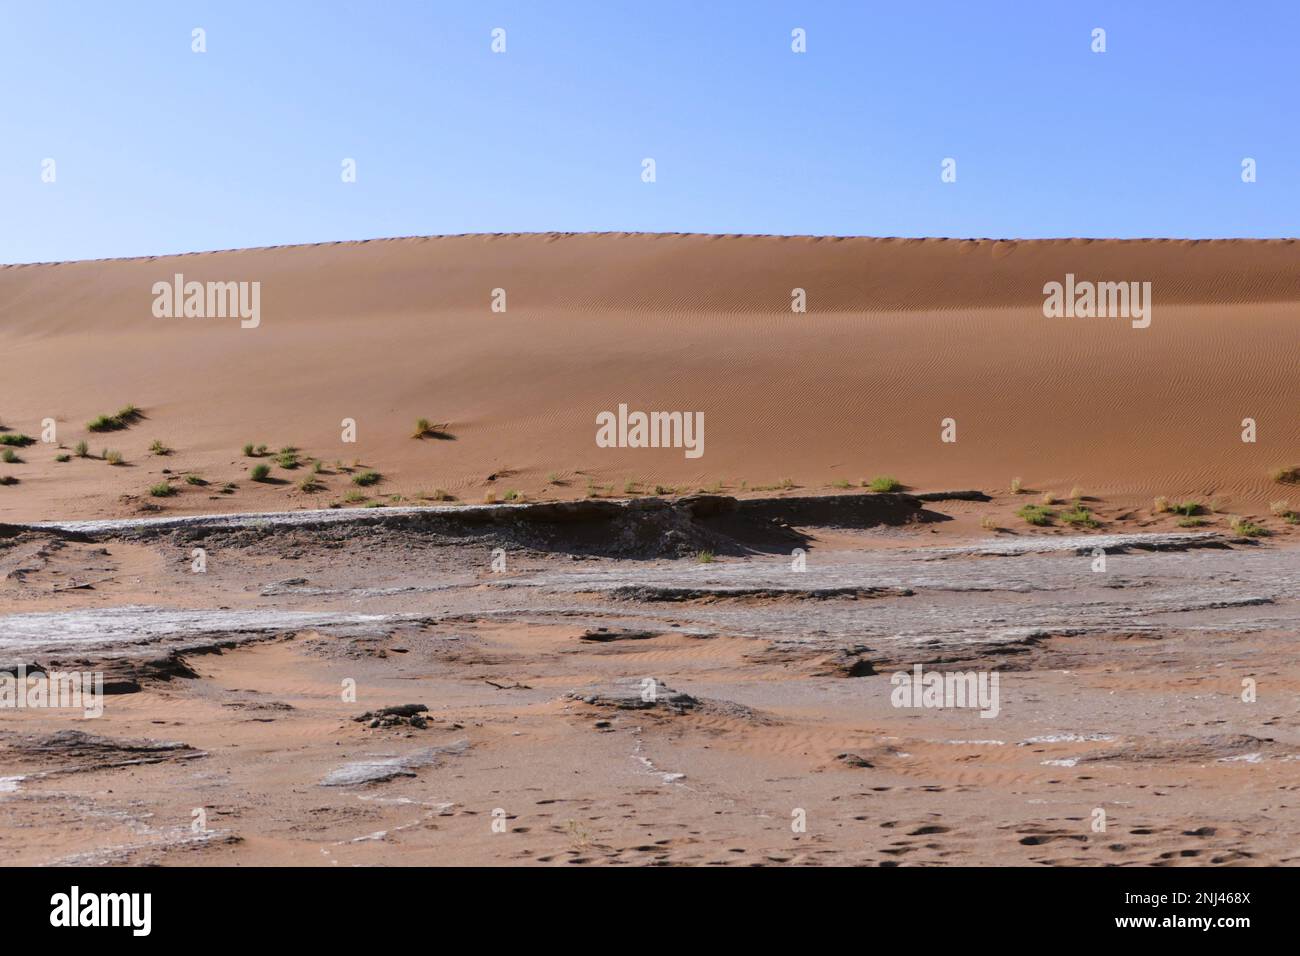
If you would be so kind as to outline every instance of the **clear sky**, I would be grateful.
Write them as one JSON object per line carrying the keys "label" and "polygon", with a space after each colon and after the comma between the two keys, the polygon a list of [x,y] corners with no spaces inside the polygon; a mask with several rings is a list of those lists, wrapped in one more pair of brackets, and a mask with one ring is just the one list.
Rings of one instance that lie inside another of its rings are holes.
{"label": "clear sky", "polygon": [[[0,263],[126,256],[291,243],[462,232],[611,230],[984,237],[1274,237],[1300,234],[1300,4],[1294,0],[1099,2],[1015,0],[809,2],[633,0],[483,2],[464,0],[0,1]],[[1242,158],[1257,160],[1257,183],[1242,183]],[[806,29],[807,53],[791,52],[792,29]],[[941,161],[956,159],[957,182],[940,182]],[[344,157],[357,161],[357,182],[340,181]],[[491,30],[506,30],[506,53],[491,52]],[[191,52],[193,28],[205,29],[207,53]],[[1090,50],[1095,27],[1106,29],[1106,53]],[[656,183],[641,182],[645,157],[656,161]],[[44,160],[54,159],[55,182],[42,182]]]}

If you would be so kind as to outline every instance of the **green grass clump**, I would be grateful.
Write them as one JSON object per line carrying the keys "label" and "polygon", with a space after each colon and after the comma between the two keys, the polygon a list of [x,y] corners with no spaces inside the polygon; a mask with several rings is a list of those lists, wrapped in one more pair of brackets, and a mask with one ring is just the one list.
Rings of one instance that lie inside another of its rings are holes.
{"label": "green grass clump", "polygon": [[103,459],[109,464],[113,466],[119,466],[124,464],[124,459],[120,451],[105,449],[102,455]]}
{"label": "green grass clump", "polygon": [[355,504],[367,500],[367,495],[357,490],[351,490],[345,495],[344,499],[346,502]]}
{"label": "green grass clump", "polygon": [[1020,517],[1031,525],[1040,526],[1050,525],[1057,514],[1051,509],[1042,505],[1028,504],[1016,511],[1016,515]]}
{"label": "green grass clump", "polygon": [[23,461],[12,448],[6,447],[2,453],[0,453],[0,460],[2,460],[6,463],[13,464],[22,463]]}
{"label": "green grass clump", "polygon": [[4,433],[0,435],[0,446],[25,447],[34,443],[36,440],[24,434],[16,433]]}
{"label": "green grass clump", "polygon": [[504,501],[516,502],[520,502],[523,500],[523,496],[521,492],[512,489],[507,491],[504,496]]}
{"label": "green grass clump", "polygon": [[1087,507],[1077,504],[1070,510],[1062,513],[1060,517],[1062,521],[1074,527],[1099,528],[1101,523],[1095,518]]}
{"label": "green grass clump", "polygon": [[298,484],[299,489],[306,493],[314,493],[324,489],[326,485],[313,475],[310,475],[303,478]]}
{"label": "green grass clump", "polygon": [[250,478],[254,481],[262,482],[266,480],[270,473],[270,467],[265,464],[258,464],[251,469],[250,474]]}
{"label": "green grass clump", "polygon": [[833,487],[837,489],[844,490],[848,489],[852,487],[851,483],[845,479],[839,479],[833,483]]}
{"label": "green grass clump", "polygon": [[352,481],[359,486],[366,487],[373,485],[379,482],[382,476],[378,473],[374,471],[366,471],[353,476]]}
{"label": "green grass clump", "polygon": [[74,448],[75,453],[78,457],[83,458],[89,457],[89,447],[87,442],[83,440],[78,442]]}
{"label": "green grass clump", "polygon": [[185,477],[186,483],[192,486],[205,486],[209,483],[199,475],[190,474]]}
{"label": "green grass clump", "polygon": [[868,481],[867,486],[872,492],[881,493],[895,492],[901,490],[903,486],[897,479],[891,476],[878,476]]}
{"label": "green grass clump", "polygon": [[251,442],[242,446],[242,453],[244,457],[255,457],[255,447]]}
{"label": "green grass clump", "polygon": [[1183,516],[1188,517],[1196,515],[1201,511],[1202,507],[1200,503],[1195,501],[1187,501],[1172,505],[1172,511]]}
{"label": "green grass clump", "polygon": [[238,490],[238,485],[233,482],[227,482],[220,490],[220,494],[232,494]]}
{"label": "green grass clump", "polygon": [[168,482],[162,482],[151,487],[149,490],[150,495],[158,498],[170,497],[176,494],[177,490]]}
{"label": "green grass clump", "polygon": [[434,438],[446,440],[454,437],[447,431],[450,423],[435,424],[424,418],[419,418],[416,423],[411,436],[414,439]]}
{"label": "green grass clump", "polygon": [[715,559],[715,556],[713,552],[709,550],[703,550],[697,553],[696,557],[697,563],[704,564],[714,563]]}
{"label": "green grass clump", "polygon": [[55,457],[56,462],[63,463],[69,462],[71,460],[71,456],[66,453],[61,453]]}
{"label": "green grass clump", "polygon": [[277,455],[276,460],[278,465],[282,468],[288,470],[296,469],[300,464],[299,457],[296,449],[292,447],[283,447]]}
{"label": "green grass clump", "polygon": [[1185,516],[1178,519],[1177,524],[1179,527],[1190,528],[1202,527],[1207,523],[1205,518],[1197,516]]}
{"label": "green grass clump", "polygon": [[149,451],[156,456],[165,456],[171,454],[172,449],[164,444],[161,440],[155,440],[151,443]]}
{"label": "green grass clump", "polygon": [[1245,537],[1259,537],[1266,536],[1269,532],[1262,526],[1245,518],[1235,517],[1230,521],[1230,527],[1235,534]]}
{"label": "green grass clump", "polygon": [[144,417],[142,411],[134,405],[128,405],[121,409],[115,415],[100,415],[87,424],[87,430],[94,432],[103,432],[121,430],[127,428]]}

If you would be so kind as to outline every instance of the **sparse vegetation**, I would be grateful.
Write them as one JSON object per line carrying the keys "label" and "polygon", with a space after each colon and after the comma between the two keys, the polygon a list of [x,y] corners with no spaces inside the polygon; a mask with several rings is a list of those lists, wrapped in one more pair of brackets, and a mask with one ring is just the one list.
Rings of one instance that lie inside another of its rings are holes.
{"label": "sparse vegetation", "polygon": [[427,418],[419,418],[416,423],[411,437],[415,439],[434,438],[447,440],[453,437],[447,430],[450,423],[433,424]]}
{"label": "sparse vegetation", "polygon": [[305,493],[314,493],[324,489],[325,485],[314,475],[308,475],[299,481],[298,486],[299,490]]}
{"label": "sparse vegetation", "polygon": [[623,488],[624,495],[630,496],[638,494],[639,483],[627,478],[624,483]]}
{"label": "sparse vegetation", "polygon": [[290,470],[298,468],[300,464],[297,449],[290,446],[280,449],[276,459],[278,465],[283,469]]}
{"label": "sparse vegetation", "polygon": [[1287,500],[1270,501],[1270,510],[1272,514],[1279,517],[1283,517],[1290,512],[1289,501]]}
{"label": "sparse vegetation", "polygon": [[1245,537],[1258,537],[1265,536],[1269,533],[1264,527],[1248,519],[1234,516],[1230,521],[1230,527],[1235,534]]}
{"label": "sparse vegetation", "polygon": [[344,498],[345,501],[353,504],[365,501],[368,496],[364,494],[364,493],[354,489],[348,491]]}
{"label": "sparse vegetation", "polygon": [[546,477],[548,483],[555,485],[561,484],[561,480],[559,474],[555,472],[549,472]]}
{"label": "sparse vegetation", "polygon": [[872,478],[867,486],[872,492],[881,493],[887,493],[899,491],[903,487],[902,483],[892,476],[883,475]]}
{"label": "sparse vegetation", "polygon": [[232,494],[238,490],[238,484],[231,482],[227,482],[220,490],[220,494]]}
{"label": "sparse vegetation", "polygon": [[78,442],[74,448],[75,454],[81,458],[85,458],[89,456],[89,447],[86,441],[83,440]]}
{"label": "sparse vegetation", "polygon": [[24,462],[11,447],[6,447],[0,455],[0,459],[9,464],[16,464]]}
{"label": "sparse vegetation", "polygon": [[150,496],[161,498],[170,497],[176,494],[177,490],[168,482],[163,482],[158,484],[153,485],[149,490]]}
{"label": "sparse vegetation", "polygon": [[1292,466],[1288,467],[1280,467],[1273,470],[1270,474],[1272,480],[1279,483],[1300,483],[1300,466]]}
{"label": "sparse vegetation", "polygon": [[483,495],[483,504],[490,505],[497,503],[497,497],[495,492],[489,491]]}
{"label": "sparse vegetation", "polygon": [[252,481],[262,482],[266,481],[270,473],[270,467],[263,462],[254,466],[250,471],[250,477]]}
{"label": "sparse vegetation", "polygon": [[65,463],[71,461],[71,455],[66,453],[62,453],[56,456],[55,461],[61,463]]}
{"label": "sparse vegetation", "polygon": [[106,449],[103,452],[103,459],[112,466],[119,466],[125,463],[122,455],[119,451]]}
{"label": "sparse vegetation", "polygon": [[1012,479],[1010,486],[1010,491],[1012,495],[1018,495],[1022,493],[1022,478],[1016,477]]}
{"label": "sparse vegetation", "polygon": [[1050,506],[1056,504],[1056,498],[1050,493],[1043,493],[1040,497],[1040,504],[1044,506]]}
{"label": "sparse vegetation", "polygon": [[171,454],[172,449],[164,444],[161,440],[154,440],[151,444],[149,449],[151,453],[157,456],[166,456]]}
{"label": "sparse vegetation", "polygon": [[1202,510],[1202,506],[1198,501],[1187,501],[1172,505],[1172,511],[1185,517],[1190,517],[1196,515]]}
{"label": "sparse vegetation", "polygon": [[0,446],[23,447],[33,444],[36,440],[29,436],[19,433],[0,433]]}
{"label": "sparse vegetation", "polygon": [[255,453],[255,447],[251,442],[242,446],[242,453],[244,457],[254,457]]}
{"label": "sparse vegetation", "polygon": [[352,476],[352,482],[359,486],[365,487],[373,485],[379,482],[382,476],[373,470],[369,470]]}
{"label": "sparse vegetation", "polygon": [[186,483],[192,486],[205,486],[209,483],[199,475],[190,474],[185,477]]}
{"label": "sparse vegetation", "polygon": [[1095,528],[1100,527],[1100,523],[1092,514],[1088,508],[1080,504],[1076,504],[1072,509],[1061,513],[1060,519],[1073,527]]}
{"label": "sparse vegetation", "polygon": [[839,479],[832,484],[835,489],[846,490],[852,487],[851,483],[845,479]]}
{"label": "sparse vegetation", "polygon": [[997,529],[997,523],[995,518],[991,515],[985,515],[981,518],[980,525],[984,530],[992,531]]}
{"label": "sparse vegetation", "polygon": [[1153,511],[1158,514],[1167,513],[1171,510],[1171,505],[1169,499],[1164,496],[1159,496],[1154,499],[1153,506]]}
{"label": "sparse vegetation", "polygon": [[144,417],[142,411],[134,405],[127,405],[113,415],[100,415],[87,424],[87,430],[94,432],[105,432],[126,429]]}
{"label": "sparse vegetation", "polygon": [[1207,522],[1205,518],[1196,516],[1185,516],[1179,518],[1177,522],[1178,526],[1184,528],[1194,528],[1204,526]]}
{"label": "sparse vegetation", "polygon": [[517,502],[522,502],[524,498],[523,494],[521,492],[512,489],[507,491],[504,496],[504,501]]}
{"label": "sparse vegetation", "polygon": [[1040,526],[1050,525],[1057,514],[1053,510],[1045,506],[1029,504],[1018,509],[1016,514],[1031,525]]}
{"label": "sparse vegetation", "polygon": [[714,552],[710,550],[703,550],[697,553],[696,557],[697,563],[704,564],[714,563],[715,558]]}
{"label": "sparse vegetation", "polygon": [[1074,485],[1069,493],[1069,500],[1076,502],[1082,500],[1084,493],[1083,489],[1080,486]]}

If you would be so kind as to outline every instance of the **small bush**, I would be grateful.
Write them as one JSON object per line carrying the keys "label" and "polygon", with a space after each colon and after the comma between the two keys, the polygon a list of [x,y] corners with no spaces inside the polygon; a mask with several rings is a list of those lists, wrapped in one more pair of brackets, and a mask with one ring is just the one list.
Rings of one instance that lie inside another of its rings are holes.
{"label": "small bush", "polygon": [[78,457],[85,458],[89,456],[89,448],[87,442],[83,440],[78,442],[74,448],[75,453]]}
{"label": "small bush", "polygon": [[704,564],[714,563],[715,559],[714,553],[710,550],[703,550],[697,553],[696,557],[697,563]]}
{"label": "small bush", "polygon": [[168,482],[162,482],[151,487],[149,490],[150,496],[161,498],[170,497],[176,494],[177,490]]}
{"label": "small bush", "polygon": [[833,482],[833,487],[837,489],[844,490],[848,489],[852,487],[851,483],[845,479],[841,479]]}
{"label": "small bush", "polygon": [[151,443],[149,451],[156,456],[165,456],[171,454],[172,449],[167,446],[160,440],[155,440]]}
{"label": "small bush", "polygon": [[65,463],[71,461],[71,457],[68,453],[63,453],[56,456],[55,461],[61,463]]}
{"label": "small bush", "polygon": [[1269,532],[1262,526],[1245,518],[1237,517],[1233,517],[1230,522],[1230,527],[1235,534],[1246,537],[1257,537],[1266,536]]}
{"label": "small bush", "polygon": [[1291,511],[1288,500],[1270,501],[1270,510],[1272,514],[1279,517],[1283,517]]}
{"label": "small bush", "polygon": [[1171,510],[1171,505],[1169,499],[1164,496],[1159,496],[1154,499],[1153,506],[1153,511],[1158,514],[1166,513]]}
{"label": "small bush", "polygon": [[1201,512],[1202,508],[1201,503],[1194,501],[1185,501],[1172,506],[1172,510],[1176,513],[1186,517],[1191,517]]}
{"label": "small bush", "polygon": [[122,454],[118,451],[105,449],[103,453],[103,457],[106,462],[113,466],[119,466],[125,463]]}
{"label": "small bush", "polygon": [[1012,479],[1010,486],[1010,491],[1012,495],[1017,495],[1021,494],[1023,485],[1022,484],[1022,478],[1016,477]]}
{"label": "small bush", "polygon": [[1205,518],[1196,516],[1186,516],[1178,518],[1177,525],[1184,528],[1192,528],[1204,526],[1207,523]]}
{"label": "small bush", "polygon": [[185,476],[186,483],[192,486],[205,486],[209,483],[200,476],[192,474]]}
{"label": "small bush", "polygon": [[1057,514],[1052,510],[1044,506],[1030,504],[1018,509],[1016,514],[1031,525],[1040,526],[1050,525]]}
{"label": "small bush", "polygon": [[113,415],[100,415],[87,424],[87,430],[94,432],[103,432],[121,430],[126,428],[143,418],[143,414],[139,408],[133,405],[128,405],[123,408]]}
{"label": "small bush", "polygon": [[6,447],[0,455],[0,459],[6,463],[13,464],[22,463],[23,461],[11,447]]}
{"label": "small bush", "polygon": [[296,469],[300,464],[299,457],[296,449],[290,447],[286,447],[281,449],[276,458],[278,465],[282,468],[288,470]]}
{"label": "small bush", "polygon": [[868,483],[868,487],[872,492],[881,493],[895,492],[901,490],[903,486],[897,479],[891,476],[876,476]]}
{"label": "small bush", "polygon": [[320,480],[313,475],[308,475],[302,479],[298,484],[298,488],[305,493],[314,493],[322,490],[325,486]]}
{"label": "small bush", "polygon": [[491,505],[497,503],[497,497],[495,493],[491,491],[489,491],[484,494],[483,503],[487,505]]}
{"label": "small bush", "polygon": [[0,446],[25,447],[34,443],[36,440],[24,434],[14,433],[0,433]]}
{"label": "small bush", "polygon": [[516,502],[520,502],[523,500],[523,496],[518,490],[508,490],[503,497],[505,501]]}
{"label": "small bush", "polygon": [[349,490],[344,497],[344,500],[349,503],[358,503],[367,500],[367,495],[357,490]]}
{"label": "small bush", "polygon": [[244,457],[254,457],[255,453],[255,448],[253,444],[249,443],[242,446],[242,453]]}
{"label": "small bush", "polygon": [[238,490],[238,484],[231,482],[227,482],[220,490],[220,494],[232,494]]}
{"label": "small bush", "polygon": [[366,471],[353,476],[352,480],[356,485],[364,487],[370,486],[378,483],[381,479],[381,475],[374,471]]}
{"label": "small bush", "polygon": [[253,481],[262,482],[266,480],[270,473],[270,467],[265,464],[258,464],[253,467],[250,472],[250,477]]}
{"label": "small bush", "polygon": [[997,529],[997,523],[995,518],[990,515],[986,515],[981,518],[980,525],[982,529],[991,531]]}
{"label": "small bush", "polygon": [[548,483],[556,485],[560,484],[561,480],[559,474],[555,472],[550,472],[547,476]]}
{"label": "small bush", "polygon": [[1101,523],[1092,515],[1089,509],[1081,505],[1076,505],[1072,510],[1064,512],[1060,515],[1062,521],[1074,527],[1099,528]]}

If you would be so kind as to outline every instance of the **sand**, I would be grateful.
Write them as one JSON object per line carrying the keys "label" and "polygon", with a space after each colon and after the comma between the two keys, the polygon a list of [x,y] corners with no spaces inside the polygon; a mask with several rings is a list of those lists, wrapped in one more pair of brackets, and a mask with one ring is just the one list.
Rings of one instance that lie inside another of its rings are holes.
{"label": "sand", "polygon": [[[50,707],[0,710],[0,840],[11,863],[118,865],[1295,865],[1300,744],[1300,485],[1269,474],[1300,463],[1300,249],[1293,241],[973,241],[657,235],[515,235],[401,239],[123,260],[0,267],[0,434],[39,436],[51,417],[58,440],[16,446],[0,483],[0,674],[31,666],[100,672],[110,690],[100,717]],[[233,318],[155,318],[152,286],[181,272],[187,280],[261,283],[257,327]],[[1152,319],[1044,317],[1043,285],[1066,278],[1151,282]],[[617,408],[704,413],[706,449],[600,447],[595,421]],[[1001,680],[996,710],[898,706],[894,676],[917,668]],[[130,404],[140,413],[107,433],[86,424]],[[901,491],[867,495],[864,480],[895,475]],[[1052,509],[1043,526],[1025,521],[1027,503]],[[790,311],[793,288],[806,290],[807,312]],[[366,713],[420,704],[400,719]],[[439,427],[413,439],[417,418]]]}
{"label": "sand", "polygon": [[[39,438],[43,418],[55,418],[64,452],[87,439],[91,455],[120,450],[127,465],[113,468],[98,458],[54,462],[58,449],[41,443],[21,451],[25,464],[0,466],[20,484],[0,487],[0,519],[95,518],[135,513],[142,503],[173,513],[324,507],[357,490],[347,473],[322,477],[322,491],[298,491],[302,470],[272,469],[273,485],[249,482],[246,442],[372,469],[384,476],[367,494],[380,501],[441,489],[467,502],[516,491],[531,499],[622,495],[624,489],[723,487],[732,494],[789,480],[807,491],[888,473],[917,490],[1024,487],[1066,494],[1073,487],[1134,506],[1158,495],[1221,497],[1226,508],[1258,511],[1280,495],[1267,473],[1299,462],[1300,248],[1294,241],[972,241],[651,235],[512,235],[419,238],[0,268],[0,425]],[[706,421],[706,452],[692,460],[679,448],[597,448],[595,416],[624,402],[632,409],[702,411]],[[1117,318],[1044,318],[1042,287],[1069,273],[1081,279],[1151,281],[1153,309],[1148,329]],[[179,272],[188,280],[261,282],[260,325],[242,329],[237,318],[154,318],[152,285]],[[144,419],[122,431],[92,435],[85,424],[129,404],[143,408]],[[200,475],[210,486],[186,485],[172,499],[149,499],[165,472]],[[418,418],[446,426],[452,440],[410,438]],[[791,312],[791,289],[807,292],[807,313]],[[344,418],[356,420],[356,443],[341,441]],[[1244,418],[1256,420],[1257,441],[1241,441]],[[946,418],[956,420],[956,443],[940,441]],[[493,289],[506,290],[506,312],[492,312]],[[149,454],[154,439],[174,450],[166,458]]]}

